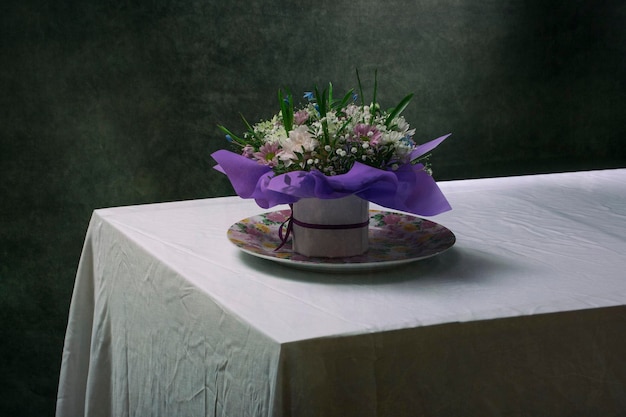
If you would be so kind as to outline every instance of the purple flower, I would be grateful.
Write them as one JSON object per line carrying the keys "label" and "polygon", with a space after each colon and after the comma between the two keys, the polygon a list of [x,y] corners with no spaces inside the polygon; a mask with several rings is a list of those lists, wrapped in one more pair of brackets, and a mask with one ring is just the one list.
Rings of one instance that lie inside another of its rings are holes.
{"label": "purple flower", "polygon": [[277,143],[266,143],[260,147],[258,152],[253,153],[254,158],[261,164],[271,167],[275,167],[278,163],[277,155],[281,152]]}

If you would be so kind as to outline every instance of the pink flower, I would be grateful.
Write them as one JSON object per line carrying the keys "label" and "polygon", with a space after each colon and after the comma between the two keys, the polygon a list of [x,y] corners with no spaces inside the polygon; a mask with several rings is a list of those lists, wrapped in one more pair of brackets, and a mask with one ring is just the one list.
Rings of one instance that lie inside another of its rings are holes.
{"label": "pink flower", "polygon": [[274,211],[276,212],[271,212],[266,215],[266,218],[270,221],[278,223],[282,223],[288,219],[289,215],[285,215],[285,211]]}
{"label": "pink flower", "polygon": [[263,237],[264,235],[265,234],[254,225],[252,224],[246,226],[246,234],[250,236],[252,236]]}
{"label": "pink flower", "polygon": [[258,152],[253,153],[254,158],[256,158],[260,164],[265,165],[272,167],[276,166],[278,162],[277,156],[279,155],[280,151],[279,147],[277,143],[266,143],[260,147]]}
{"label": "pink flower", "polygon": [[296,125],[301,125],[308,120],[309,116],[308,112],[305,110],[298,110],[294,115],[294,121]]}
{"label": "pink flower", "polygon": [[247,157],[245,158],[253,159],[254,152],[254,148],[250,145],[245,145],[243,149],[242,150],[242,156]]}
{"label": "pink flower", "polygon": [[397,224],[399,221],[400,223],[401,218],[400,216],[393,214],[387,214],[389,215],[385,215],[382,220],[385,224],[390,225]]}
{"label": "pink flower", "polygon": [[375,127],[370,125],[364,124],[357,124],[354,128],[353,133],[356,140],[367,142],[374,146],[378,145],[382,137],[382,133]]}

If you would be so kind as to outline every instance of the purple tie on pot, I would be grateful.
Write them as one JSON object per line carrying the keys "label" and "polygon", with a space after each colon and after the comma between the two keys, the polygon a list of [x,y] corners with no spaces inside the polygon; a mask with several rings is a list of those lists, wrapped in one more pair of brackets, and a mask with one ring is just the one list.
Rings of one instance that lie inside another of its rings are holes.
{"label": "purple tie on pot", "polygon": [[[308,171],[294,171],[279,175],[275,175],[271,168],[243,156],[224,150],[218,150],[211,155],[219,164],[214,168],[227,175],[237,194],[243,198],[253,198],[261,208],[267,208],[282,204],[292,204],[302,198],[313,198],[328,199],[345,197],[354,194],[364,199],[388,208],[420,215],[431,216],[450,210],[450,205],[432,177],[425,171],[423,164],[402,164],[396,171],[378,169],[356,162],[348,173],[332,176],[327,176],[316,170]],[[417,147],[411,154],[411,160],[431,151],[450,135],[446,135]]]}
{"label": "purple tie on pot", "polygon": [[334,230],[351,229],[367,227],[370,221],[369,217],[366,221],[352,224],[313,224],[300,221],[294,218],[293,213],[293,205],[290,203],[290,209],[291,213],[288,219],[285,220],[279,227],[278,232],[281,243],[274,251],[280,250],[287,242],[290,235],[293,230],[293,225],[295,224],[301,227],[322,230]]}

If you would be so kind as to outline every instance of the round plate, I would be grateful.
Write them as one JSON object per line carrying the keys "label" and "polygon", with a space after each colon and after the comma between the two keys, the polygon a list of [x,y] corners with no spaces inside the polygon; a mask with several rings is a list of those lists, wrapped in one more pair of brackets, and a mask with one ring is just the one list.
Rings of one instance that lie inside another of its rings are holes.
{"label": "round plate", "polygon": [[322,271],[349,272],[357,270],[385,268],[428,258],[440,254],[454,245],[456,239],[453,233],[443,226],[428,220],[406,214],[376,210],[370,210],[369,240],[369,249],[364,255],[342,258],[321,258],[307,257],[291,251],[291,239],[279,251],[275,250],[281,243],[278,233],[279,228],[290,216],[290,210],[282,210],[257,215],[242,220],[232,225],[228,230],[227,235],[230,241],[243,251],[251,255],[277,262],[293,267]]}

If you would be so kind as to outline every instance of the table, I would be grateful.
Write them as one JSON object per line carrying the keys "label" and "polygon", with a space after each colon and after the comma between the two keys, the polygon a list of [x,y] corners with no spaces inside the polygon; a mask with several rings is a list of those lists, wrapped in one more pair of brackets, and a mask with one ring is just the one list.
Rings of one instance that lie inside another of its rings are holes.
{"label": "table", "polygon": [[226,239],[226,228],[238,220],[265,211],[251,201],[228,197],[95,210],[89,223],[70,308],[57,401],[57,416],[408,416],[531,416],[623,415],[626,411],[626,255],[626,169],[443,182],[439,183],[454,209],[431,219],[453,230],[458,240],[453,248],[437,257],[387,270],[336,274],[297,270],[243,253]]}

